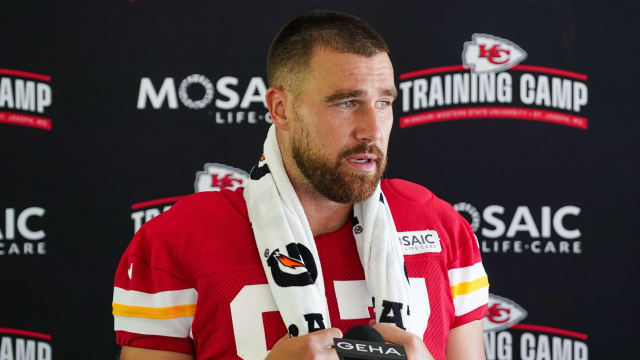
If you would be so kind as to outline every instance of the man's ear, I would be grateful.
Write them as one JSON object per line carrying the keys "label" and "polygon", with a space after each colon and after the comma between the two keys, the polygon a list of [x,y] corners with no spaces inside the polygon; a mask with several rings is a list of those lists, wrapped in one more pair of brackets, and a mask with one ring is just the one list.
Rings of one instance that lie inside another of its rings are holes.
{"label": "man's ear", "polygon": [[289,124],[287,115],[286,110],[287,101],[289,100],[289,94],[286,93],[286,91],[280,88],[270,87],[267,91],[265,96],[266,104],[270,113],[273,124],[280,130],[287,131],[289,130]]}

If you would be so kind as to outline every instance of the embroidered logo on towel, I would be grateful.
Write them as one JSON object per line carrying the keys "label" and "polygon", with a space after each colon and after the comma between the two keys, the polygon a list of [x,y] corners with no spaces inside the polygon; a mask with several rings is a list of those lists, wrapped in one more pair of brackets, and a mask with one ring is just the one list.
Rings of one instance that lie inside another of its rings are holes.
{"label": "embroidered logo on towel", "polygon": [[286,254],[277,249],[273,250],[268,256],[267,263],[271,270],[275,283],[282,287],[297,286],[304,286],[314,284],[318,274],[317,268],[311,252],[303,245],[295,243],[291,243],[286,246]]}

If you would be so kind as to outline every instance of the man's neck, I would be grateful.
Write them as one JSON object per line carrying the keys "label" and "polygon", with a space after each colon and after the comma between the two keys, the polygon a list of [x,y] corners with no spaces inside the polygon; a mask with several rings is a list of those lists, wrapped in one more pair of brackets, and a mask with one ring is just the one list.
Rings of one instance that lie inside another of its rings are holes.
{"label": "man's neck", "polygon": [[313,235],[317,236],[336,231],[345,225],[349,219],[351,215],[353,204],[337,203],[329,200],[318,194],[309,194],[305,189],[301,189],[294,184],[294,188],[297,194],[303,208]]}

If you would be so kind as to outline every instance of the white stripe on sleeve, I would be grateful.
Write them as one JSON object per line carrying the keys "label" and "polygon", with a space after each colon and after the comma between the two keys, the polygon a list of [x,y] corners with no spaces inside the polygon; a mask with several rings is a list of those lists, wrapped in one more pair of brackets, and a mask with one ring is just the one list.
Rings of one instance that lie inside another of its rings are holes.
{"label": "white stripe on sleeve", "polygon": [[189,336],[193,320],[192,316],[179,317],[171,319],[152,319],[133,317],[114,316],[114,329],[117,331],[125,331],[138,334],[166,336],[171,337],[185,338]]}
{"label": "white stripe on sleeve", "polygon": [[478,279],[486,275],[486,274],[481,261],[473,265],[465,267],[452,269],[448,271],[450,286],[454,286],[460,283],[473,281]]}
{"label": "white stripe on sleeve", "polygon": [[148,293],[132,290],[125,290],[118,287],[114,287],[113,303],[132,306],[157,307],[167,307],[180,305],[195,304],[197,303],[198,293],[194,288],[179,290],[165,291],[156,293]]}

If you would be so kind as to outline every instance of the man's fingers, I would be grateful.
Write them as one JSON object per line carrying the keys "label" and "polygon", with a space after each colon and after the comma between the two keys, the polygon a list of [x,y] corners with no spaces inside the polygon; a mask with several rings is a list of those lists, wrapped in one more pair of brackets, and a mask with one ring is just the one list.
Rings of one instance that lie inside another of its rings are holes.
{"label": "man's fingers", "polygon": [[320,353],[321,355],[322,356],[318,359],[327,360],[340,360],[339,356],[337,354],[336,350],[333,348],[326,348],[328,349],[324,350]]}
{"label": "man's fingers", "polygon": [[423,359],[434,360],[420,337],[399,328],[394,325],[386,323],[378,323],[373,325],[373,327],[380,332],[385,341],[390,343],[404,346],[408,359]]}
{"label": "man's fingers", "polygon": [[267,358],[269,360],[284,360],[306,358],[311,358],[321,360],[339,360],[335,349],[331,348],[334,337],[342,337],[341,330],[334,328],[330,328],[303,335],[298,337],[290,337],[289,333],[286,334],[275,343]]}
{"label": "man's fingers", "polygon": [[290,338],[290,334],[289,333],[285,333],[285,335],[278,340],[274,345],[274,347],[279,343],[283,342],[284,341],[285,341]]}
{"label": "man's fingers", "polygon": [[385,341],[394,344],[407,344],[414,339],[412,339],[412,334],[405,331],[399,328],[394,325],[387,323],[376,323],[371,326],[378,331],[379,331]]}
{"label": "man's fingers", "polygon": [[334,328],[328,328],[311,333],[305,336],[313,337],[312,343],[310,344],[316,354],[320,356],[315,359],[330,360],[339,360],[336,350],[331,347],[334,343],[334,338],[342,338],[342,333],[340,329]]}
{"label": "man's fingers", "polygon": [[318,338],[325,346],[329,345],[333,345],[333,339],[336,338],[340,338],[344,337],[340,329],[336,328],[327,328],[329,329],[325,329],[314,332],[313,335],[318,337]]}

